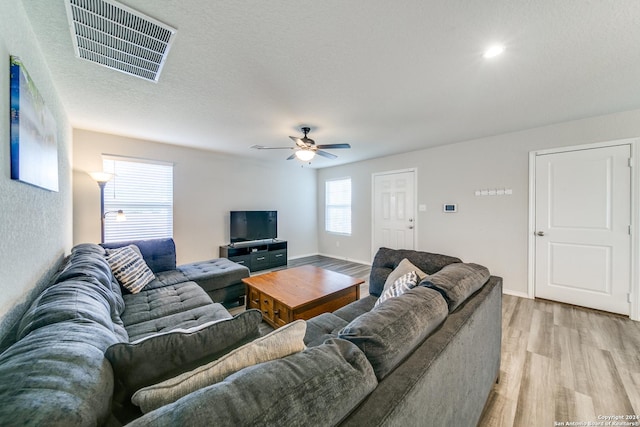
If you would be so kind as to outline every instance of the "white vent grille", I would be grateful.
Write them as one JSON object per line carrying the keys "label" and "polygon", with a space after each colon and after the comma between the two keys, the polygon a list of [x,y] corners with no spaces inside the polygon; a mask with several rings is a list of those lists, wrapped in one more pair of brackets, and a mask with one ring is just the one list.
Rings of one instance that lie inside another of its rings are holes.
{"label": "white vent grille", "polygon": [[141,78],[157,82],[173,40],[176,30],[158,21],[144,15],[113,0],[66,0],[66,7],[76,55],[81,58]]}

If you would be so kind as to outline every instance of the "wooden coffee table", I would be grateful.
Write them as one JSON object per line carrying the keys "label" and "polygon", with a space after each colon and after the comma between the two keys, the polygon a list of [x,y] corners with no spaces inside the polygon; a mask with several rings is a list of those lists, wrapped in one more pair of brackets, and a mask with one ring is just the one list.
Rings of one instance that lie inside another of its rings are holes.
{"label": "wooden coffee table", "polygon": [[313,266],[306,265],[258,275],[242,279],[247,288],[247,309],[253,308],[261,310],[265,321],[275,328],[279,327],[299,319],[307,320],[322,313],[331,312],[350,303],[359,299],[359,285],[365,281],[339,273]]}

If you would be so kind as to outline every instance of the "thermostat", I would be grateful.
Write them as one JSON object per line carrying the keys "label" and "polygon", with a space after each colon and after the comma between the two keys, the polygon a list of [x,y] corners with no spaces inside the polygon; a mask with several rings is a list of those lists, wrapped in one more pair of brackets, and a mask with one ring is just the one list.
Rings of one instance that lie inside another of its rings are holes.
{"label": "thermostat", "polygon": [[446,213],[452,213],[457,212],[457,204],[444,204],[443,207],[443,211]]}

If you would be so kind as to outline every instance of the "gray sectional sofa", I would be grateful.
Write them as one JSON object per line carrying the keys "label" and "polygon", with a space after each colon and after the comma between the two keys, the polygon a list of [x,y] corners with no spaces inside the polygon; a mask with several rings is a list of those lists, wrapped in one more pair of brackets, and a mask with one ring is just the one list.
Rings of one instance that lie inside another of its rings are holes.
{"label": "gray sectional sofa", "polygon": [[[476,266],[462,263],[456,258],[420,252],[381,249],[375,257],[370,277],[370,295],[332,313],[326,313],[306,321],[305,350],[241,369],[220,382],[200,388],[143,415],[130,401],[136,390],[172,378],[181,373],[228,356],[230,351],[258,342],[261,313],[251,309],[232,317],[220,303],[214,303],[200,285],[190,281],[154,280],[138,294],[124,294],[106,262],[104,249],[96,244],[77,245],[49,286],[33,301],[17,327],[16,342],[0,355],[0,425],[130,425],[134,426],[215,425],[466,425],[476,425],[499,370],[501,330],[501,280]],[[387,278],[405,258],[429,276],[417,287],[374,307]]]}
{"label": "gray sectional sofa", "polygon": [[237,303],[244,304],[245,286],[240,279],[249,277],[250,273],[248,268],[224,258],[219,258],[180,265],[176,265],[176,247],[173,238],[164,239],[156,239],[125,241],[101,244],[102,247],[110,249],[123,247],[132,244],[139,248],[141,254],[150,268],[162,284],[174,284],[184,282],[193,281],[205,290],[212,300],[227,306]]}

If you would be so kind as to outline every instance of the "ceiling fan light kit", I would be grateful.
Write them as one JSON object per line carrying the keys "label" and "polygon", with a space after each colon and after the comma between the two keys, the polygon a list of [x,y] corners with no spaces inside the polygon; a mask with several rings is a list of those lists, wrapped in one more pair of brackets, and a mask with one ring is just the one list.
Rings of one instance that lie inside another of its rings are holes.
{"label": "ceiling fan light kit", "polygon": [[314,158],[316,154],[323,157],[331,159],[337,158],[337,156],[322,150],[331,149],[344,149],[351,148],[349,144],[344,143],[336,144],[316,145],[314,140],[306,136],[310,130],[309,126],[300,128],[304,134],[303,138],[292,136],[289,138],[294,141],[296,145],[295,147],[270,147],[259,145],[253,145],[249,148],[260,149],[292,149],[297,151],[286,159],[289,160],[296,158],[304,162],[309,162]]}
{"label": "ceiling fan light kit", "polygon": [[295,152],[295,156],[300,160],[306,162],[312,160],[315,156],[315,152],[311,150],[307,149],[301,149]]}

